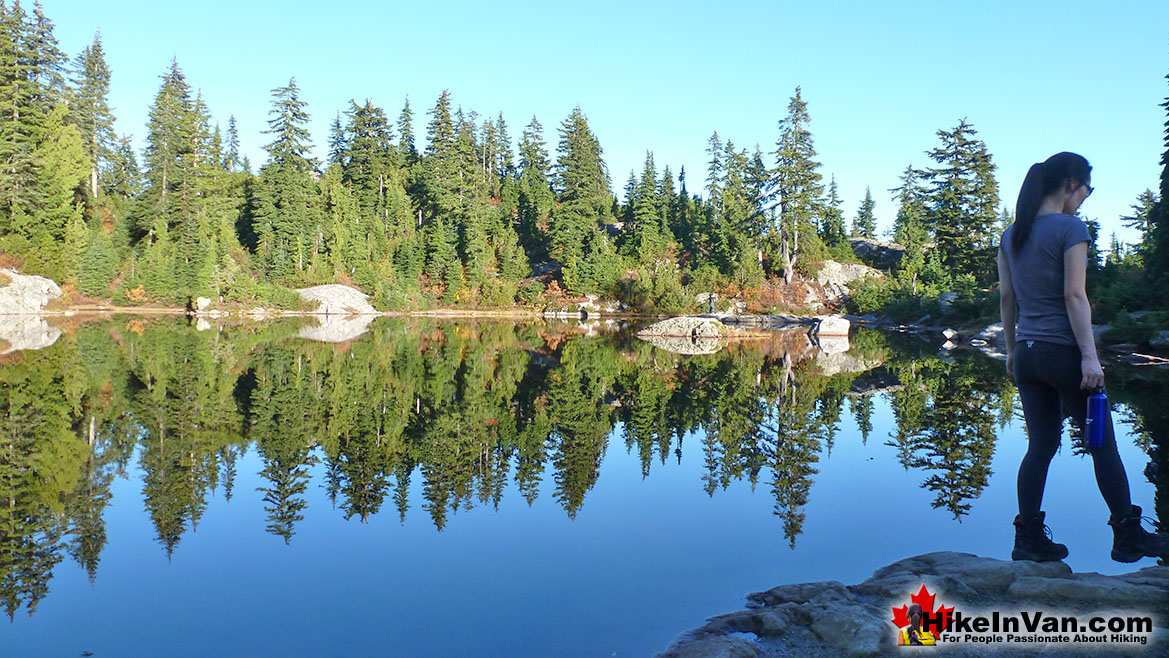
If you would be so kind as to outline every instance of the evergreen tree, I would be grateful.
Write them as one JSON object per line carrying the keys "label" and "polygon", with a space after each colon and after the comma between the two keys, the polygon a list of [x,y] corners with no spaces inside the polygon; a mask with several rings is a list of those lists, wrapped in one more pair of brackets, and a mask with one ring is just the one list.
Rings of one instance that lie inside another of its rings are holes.
{"label": "evergreen tree", "polygon": [[1154,239],[1154,211],[1158,201],[1157,197],[1151,190],[1147,189],[1138,196],[1136,203],[1131,206],[1133,211],[1132,215],[1120,218],[1125,226],[1137,230],[1141,237],[1135,248],[1137,255],[1142,258],[1152,251]]}
{"label": "evergreen tree", "polygon": [[[1161,105],[1165,109],[1167,117],[1164,126],[1163,144],[1165,148],[1160,160],[1162,167],[1160,175],[1158,201],[1150,212],[1151,236],[1150,244],[1146,248],[1147,254],[1143,259],[1152,284],[1157,285],[1169,282],[1169,95]],[[1165,80],[1169,80],[1168,74]]]}
{"label": "evergreen tree", "polygon": [[96,199],[101,189],[99,177],[109,169],[114,145],[113,116],[107,101],[110,82],[110,71],[105,60],[99,31],[94,40],[76,58],[74,66],[77,77],[74,81],[76,89],[71,105],[72,121],[79,128],[91,166],[89,179],[90,195]]}
{"label": "evergreen tree", "polygon": [[819,205],[823,190],[812,135],[807,126],[810,121],[807,104],[802,98],[801,89],[797,86],[795,94],[790,100],[787,117],[779,122],[780,135],[776,143],[776,164],[773,194],[778,199],[779,213],[780,266],[784,269],[785,282],[790,283],[801,250],[800,239],[814,232],[813,220],[819,213]]}
{"label": "evergreen tree", "polygon": [[548,240],[546,236],[548,221],[554,201],[549,181],[550,168],[549,157],[543,135],[543,128],[534,115],[522,134],[519,149],[520,162],[517,230],[520,242],[533,261],[542,261],[548,258]]}
{"label": "evergreen tree", "polygon": [[669,241],[664,214],[664,205],[659,197],[657,175],[652,153],[647,152],[646,159],[641,177],[628,200],[631,211],[630,221],[626,224],[625,231],[627,236],[626,247],[628,254],[636,258],[639,263],[651,263],[656,259],[663,257],[667,250]]}
{"label": "evergreen tree", "polygon": [[18,2],[10,7],[0,2],[0,63],[0,167],[0,235],[13,230],[13,225],[19,218],[34,212],[38,197],[35,180],[38,168],[34,155],[42,118],[47,110],[33,101],[37,97],[35,54],[32,44],[34,40],[34,27]]}
{"label": "evergreen tree", "polygon": [[846,244],[847,237],[845,227],[845,222],[841,205],[842,201],[839,197],[837,185],[833,174],[830,180],[827,194],[822,207],[822,216],[819,234],[824,243],[830,247]]}
{"label": "evergreen tree", "polygon": [[117,142],[112,152],[109,170],[106,177],[105,188],[106,193],[124,201],[128,201],[132,199],[141,191],[142,177],[129,136],[122,136]]}
{"label": "evergreen tree", "polygon": [[83,180],[88,174],[90,166],[86,157],[81,135],[75,126],[66,124],[68,109],[61,103],[48,113],[42,127],[42,134],[33,156],[40,165],[36,182],[41,198],[40,208],[35,216],[25,216],[28,222],[14,221],[14,230],[27,238],[33,250],[28,256],[25,267],[32,273],[42,273],[57,280],[75,281],[80,254],[84,250],[85,232],[81,203],[78,195]]}
{"label": "evergreen tree", "polygon": [[34,8],[29,43],[30,65],[32,76],[31,80],[33,89],[32,102],[46,112],[59,103],[68,103],[70,95],[65,76],[68,60],[65,54],[59,49],[57,40],[53,33],[53,23],[44,15],[41,3],[37,0],[34,4]]}
{"label": "evergreen tree", "polygon": [[853,222],[852,229],[852,235],[871,239],[875,239],[876,233],[876,222],[874,214],[875,203],[872,198],[870,189],[866,186],[866,194],[864,199]]}
{"label": "evergreen tree", "polygon": [[229,172],[235,172],[239,170],[242,164],[240,150],[240,144],[237,123],[233,114],[229,118],[227,132],[226,147],[223,159],[223,168]]}
{"label": "evergreen tree", "polygon": [[252,212],[252,232],[257,238],[257,251],[269,275],[278,279],[301,274],[319,255],[321,246],[316,184],[313,178],[315,163],[308,155],[309,148],[308,117],[305,102],[301,100],[294,78],[285,86],[274,89],[268,129],[263,132],[273,136],[273,141],[266,145],[268,160],[262,168]]}
{"label": "evergreen tree", "polygon": [[574,292],[602,292],[616,280],[616,273],[612,258],[613,250],[606,235],[601,233],[600,225],[609,222],[612,201],[609,176],[602,158],[602,150],[598,140],[589,128],[584,115],[578,106],[561,125],[554,184],[558,203],[550,218],[550,255],[560,262],[565,285]]}
{"label": "evergreen tree", "polygon": [[934,234],[941,263],[953,275],[967,274],[986,284],[995,272],[994,230],[999,202],[997,181],[994,176],[995,166],[984,142],[975,139],[976,131],[963,118],[953,130],[936,132],[942,144],[926,153],[938,165],[928,170],[926,176],[930,184],[927,200],[927,226]]}
{"label": "evergreen tree", "polygon": [[398,119],[399,150],[405,162],[410,163],[416,160],[418,156],[413,136],[412,123],[412,119],[413,113],[410,106],[408,95]]}

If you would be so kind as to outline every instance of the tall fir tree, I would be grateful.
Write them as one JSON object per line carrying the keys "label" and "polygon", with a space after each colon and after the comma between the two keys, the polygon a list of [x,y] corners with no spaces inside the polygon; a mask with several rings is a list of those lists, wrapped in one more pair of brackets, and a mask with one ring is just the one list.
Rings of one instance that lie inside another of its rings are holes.
{"label": "tall fir tree", "polygon": [[589,127],[585,115],[577,106],[560,125],[554,183],[558,203],[550,216],[550,255],[560,263],[565,285],[574,292],[605,292],[615,281],[618,273],[613,248],[607,235],[601,233],[601,225],[609,223],[612,203],[609,174],[603,160],[600,143]]}
{"label": "tall fir tree", "polygon": [[927,196],[927,226],[934,234],[941,264],[953,275],[971,275],[984,285],[996,276],[994,266],[994,231],[999,203],[998,185],[994,175],[996,168],[984,142],[975,138],[976,130],[963,118],[952,131],[939,130],[937,134],[942,144],[926,153],[937,164],[925,173],[930,186]]}
{"label": "tall fir tree", "polygon": [[549,218],[554,200],[549,180],[550,164],[542,126],[535,115],[525,128],[521,136],[519,151],[518,211],[517,230],[520,242],[531,259],[538,262],[546,260],[549,256],[549,244],[546,236]]}
{"label": "tall fir tree", "polygon": [[790,283],[801,252],[800,241],[814,234],[814,218],[819,215],[819,206],[823,191],[812,135],[808,128],[810,117],[806,102],[802,97],[801,90],[798,86],[789,103],[787,117],[779,122],[780,135],[776,143],[773,194],[779,206],[779,256],[786,283]]}
{"label": "tall fir tree", "polygon": [[1135,246],[1136,253],[1142,260],[1153,251],[1154,239],[1154,213],[1159,199],[1150,189],[1146,189],[1138,197],[1135,203],[1131,206],[1133,214],[1120,218],[1125,226],[1136,230],[1140,236],[1139,241]]}
{"label": "tall fir tree", "polygon": [[223,168],[229,172],[234,172],[239,171],[242,166],[239,135],[236,117],[232,114],[229,118],[226,139],[226,145],[223,156]]}
{"label": "tall fir tree", "polygon": [[36,103],[38,75],[34,50],[34,27],[19,2],[10,6],[0,3],[0,65],[0,171],[0,234],[10,232],[17,221],[27,221],[27,216],[34,212],[39,199],[35,180],[38,167],[34,154],[40,130],[40,124],[47,110],[43,105]]}
{"label": "tall fir tree", "polygon": [[109,92],[111,75],[105,60],[100,33],[95,34],[93,42],[78,55],[74,64],[75,77],[74,81],[75,91],[70,108],[73,122],[80,129],[91,168],[89,179],[90,195],[96,199],[102,188],[100,178],[109,169],[114,145],[113,116],[107,98]]}
{"label": "tall fir tree", "polygon": [[819,234],[824,243],[830,247],[834,247],[846,243],[847,239],[844,216],[841,206],[842,201],[839,196],[837,184],[833,175],[830,180],[827,194],[823,203]]}
{"label": "tall fir tree", "polygon": [[860,206],[852,226],[852,235],[871,239],[875,239],[876,233],[876,221],[874,213],[875,203],[872,198],[870,188],[866,187],[866,192],[865,197]]}
{"label": "tall fir tree", "polygon": [[272,108],[269,113],[268,128],[264,133],[272,136],[272,141],[266,145],[268,160],[261,169],[252,211],[252,233],[257,237],[256,249],[269,275],[279,280],[302,275],[308,266],[317,261],[321,247],[320,211],[314,173],[315,163],[309,155],[308,115],[305,102],[301,100],[294,78],[287,85],[272,90]]}

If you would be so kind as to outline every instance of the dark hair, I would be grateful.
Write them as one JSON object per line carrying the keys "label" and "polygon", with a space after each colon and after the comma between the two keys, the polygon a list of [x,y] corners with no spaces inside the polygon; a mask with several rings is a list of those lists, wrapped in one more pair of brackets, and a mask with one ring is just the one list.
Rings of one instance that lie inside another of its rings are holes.
{"label": "dark hair", "polygon": [[1086,183],[1090,181],[1091,166],[1083,156],[1068,152],[1061,152],[1052,156],[1042,163],[1037,163],[1031,166],[1024,180],[1017,200],[1013,234],[1011,238],[1012,251],[1017,252],[1025,242],[1040,206],[1046,197],[1057,190],[1068,180]]}

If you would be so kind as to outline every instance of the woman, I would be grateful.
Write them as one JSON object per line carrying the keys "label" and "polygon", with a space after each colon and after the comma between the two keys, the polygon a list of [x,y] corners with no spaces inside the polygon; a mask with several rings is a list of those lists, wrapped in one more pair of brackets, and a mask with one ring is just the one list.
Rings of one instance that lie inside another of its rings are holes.
{"label": "woman", "polygon": [[[1089,163],[1080,155],[1063,152],[1031,167],[1019,192],[1014,223],[1003,232],[998,255],[1002,321],[1007,350],[1007,372],[1016,383],[1022,403],[1030,445],[1020,465],[1017,483],[1019,513],[1015,520],[1016,533],[1013,560],[1054,561],[1067,557],[1067,546],[1053,542],[1040,510],[1048,467],[1060,443],[1062,420],[1068,414],[1083,429],[1089,391],[1104,384],[1104,374],[1096,352],[1085,285],[1089,231],[1075,213],[1091,192]],[[1131,503],[1126,473],[1118,453],[1110,416],[1106,421],[1104,445],[1090,449],[1098,486],[1110,510],[1114,538],[1112,559],[1122,562],[1133,562],[1145,556],[1169,557],[1169,535],[1148,533],[1141,526],[1141,509]]]}

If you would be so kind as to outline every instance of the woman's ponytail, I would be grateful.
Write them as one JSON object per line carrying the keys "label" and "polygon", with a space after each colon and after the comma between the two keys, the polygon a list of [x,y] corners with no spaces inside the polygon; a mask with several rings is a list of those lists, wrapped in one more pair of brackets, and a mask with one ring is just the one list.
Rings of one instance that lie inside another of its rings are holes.
{"label": "woman's ponytail", "polygon": [[1037,213],[1045,198],[1058,190],[1067,180],[1076,181],[1087,184],[1090,180],[1091,166],[1083,156],[1068,152],[1062,152],[1048,158],[1045,162],[1032,165],[1025,178],[1018,197],[1010,246],[1013,252],[1017,252],[1026,241]]}
{"label": "woman's ponytail", "polygon": [[1014,224],[1011,239],[1011,248],[1013,252],[1017,253],[1026,240],[1038,210],[1045,196],[1043,180],[1044,163],[1036,163],[1031,166],[1021,187],[1016,206]]}

